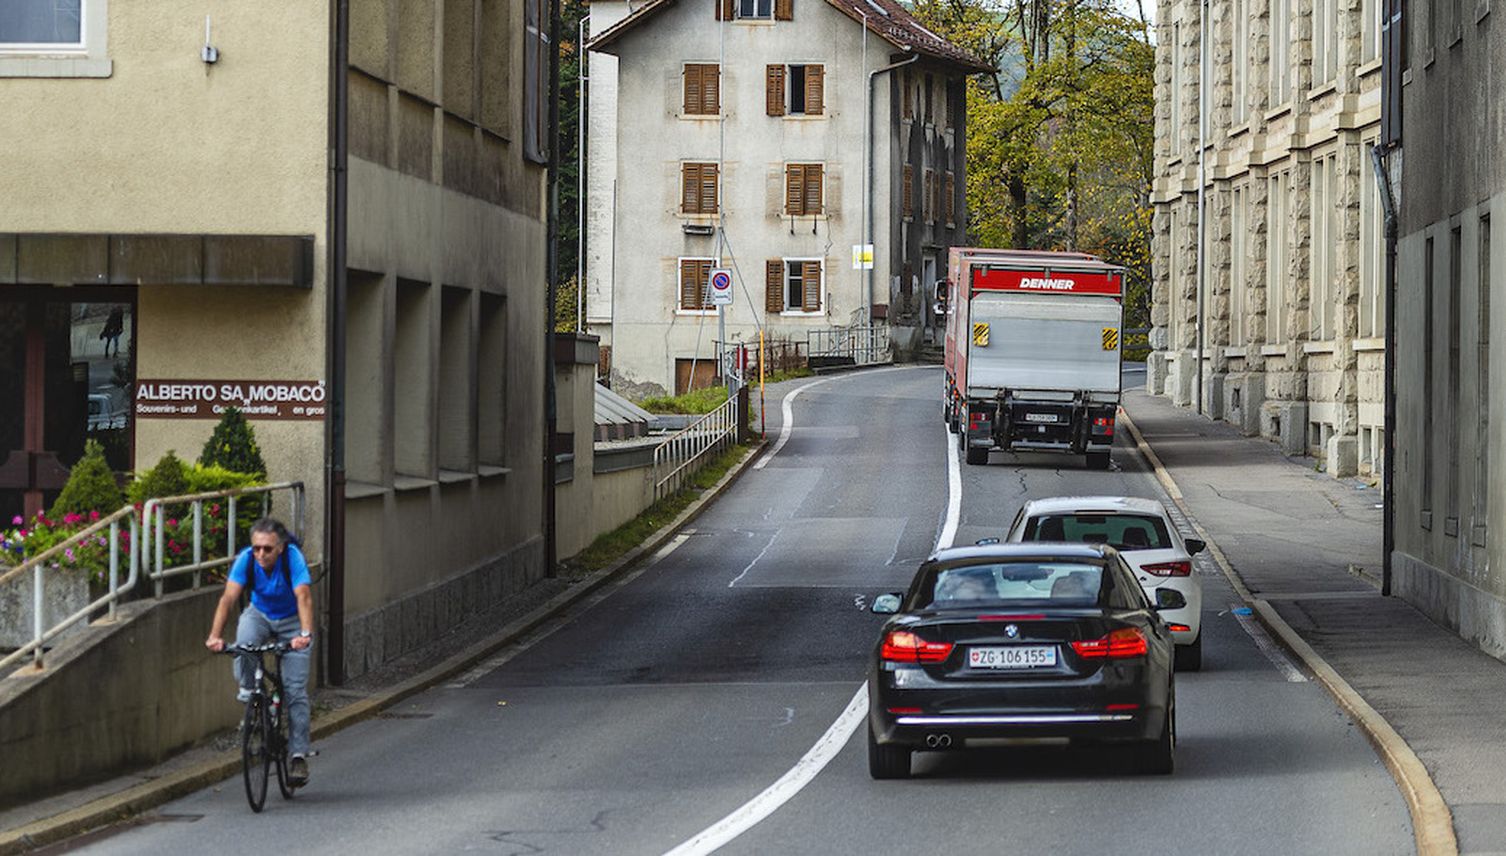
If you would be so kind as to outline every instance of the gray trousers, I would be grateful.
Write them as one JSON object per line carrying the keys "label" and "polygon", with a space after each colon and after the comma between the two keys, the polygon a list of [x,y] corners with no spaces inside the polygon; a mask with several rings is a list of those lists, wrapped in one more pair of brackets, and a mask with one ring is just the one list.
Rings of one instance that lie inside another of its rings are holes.
{"label": "gray trousers", "polygon": [[[307,689],[312,650],[311,645],[300,651],[288,651],[281,657],[281,673],[283,684],[282,707],[289,718],[290,732],[289,755],[306,755],[310,750],[310,717],[311,707]],[[274,638],[287,644],[300,633],[301,627],[297,614],[274,622],[252,606],[248,605],[239,618],[235,644],[251,646],[261,645]],[[243,656],[233,659],[233,672],[240,686],[249,689],[254,688],[254,670]]]}

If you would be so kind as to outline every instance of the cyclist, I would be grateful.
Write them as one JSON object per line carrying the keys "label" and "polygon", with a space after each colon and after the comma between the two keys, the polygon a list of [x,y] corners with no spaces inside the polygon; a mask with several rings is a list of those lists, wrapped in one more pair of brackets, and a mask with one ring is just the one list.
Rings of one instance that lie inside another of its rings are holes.
{"label": "cyclist", "polygon": [[[236,644],[258,646],[274,636],[292,649],[282,656],[283,703],[290,722],[289,779],[296,787],[308,783],[307,755],[310,749],[310,703],[307,691],[314,621],[310,573],[304,557],[282,523],[272,518],[262,518],[251,525],[251,546],[242,551],[233,562],[205,644],[213,652],[223,651],[225,643],[221,635],[231,610],[248,584],[251,588],[250,603],[241,613],[236,633]],[[237,699],[246,701],[254,684],[254,670],[239,656],[233,659],[234,674],[241,688]]]}

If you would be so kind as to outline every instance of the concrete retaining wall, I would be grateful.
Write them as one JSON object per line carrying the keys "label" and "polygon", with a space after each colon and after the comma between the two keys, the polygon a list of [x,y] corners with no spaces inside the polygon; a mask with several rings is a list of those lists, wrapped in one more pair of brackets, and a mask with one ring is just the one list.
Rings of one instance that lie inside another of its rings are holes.
{"label": "concrete retaining wall", "polygon": [[38,675],[26,668],[0,681],[0,752],[4,773],[0,777],[0,805],[12,804],[109,776],[125,769],[153,764],[214,734],[236,726],[244,707],[236,702],[228,657],[210,655],[203,646],[220,588],[215,587],[122,606],[116,624],[91,626],[48,654],[45,671]]}
{"label": "concrete retaining wall", "polygon": [[1433,620],[1451,629],[1497,659],[1506,660],[1506,601],[1499,596],[1442,571],[1415,557],[1399,551],[1393,554],[1393,589],[1396,595],[1415,606]]}

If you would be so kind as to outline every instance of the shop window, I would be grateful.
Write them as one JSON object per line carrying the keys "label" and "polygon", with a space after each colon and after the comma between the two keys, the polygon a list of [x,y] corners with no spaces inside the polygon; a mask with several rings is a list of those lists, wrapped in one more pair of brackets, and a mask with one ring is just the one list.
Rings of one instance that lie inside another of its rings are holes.
{"label": "shop window", "polygon": [[439,469],[467,473],[474,470],[475,391],[472,334],[471,289],[447,286],[442,289],[441,308],[438,434],[439,446]]}

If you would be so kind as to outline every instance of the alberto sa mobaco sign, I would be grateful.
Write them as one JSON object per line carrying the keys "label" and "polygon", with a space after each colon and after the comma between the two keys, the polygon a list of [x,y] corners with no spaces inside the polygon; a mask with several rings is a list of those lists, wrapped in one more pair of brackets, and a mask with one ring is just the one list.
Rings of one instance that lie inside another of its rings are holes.
{"label": "alberto sa mobaco sign", "polygon": [[218,419],[229,406],[239,408],[249,420],[321,420],[325,418],[327,389],[323,381],[213,380],[138,380],[136,388],[134,413],[139,418]]}

